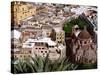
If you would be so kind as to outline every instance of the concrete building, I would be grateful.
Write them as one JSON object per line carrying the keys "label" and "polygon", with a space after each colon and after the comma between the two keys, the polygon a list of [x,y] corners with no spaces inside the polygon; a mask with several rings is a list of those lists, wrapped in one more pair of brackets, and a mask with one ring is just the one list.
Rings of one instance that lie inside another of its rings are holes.
{"label": "concrete building", "polygon": [[21,38],[24,43],[28,38],[37,38],[37,37],[42,35],[42,30],[40,28],[36,28],[28,27],[26,28],[24,28],[21,33]]}
{"label": "concrete building", "polygon": [[[25,45],[30,44],[32,47],[32,55],[36,54],[34,55],[38,56],[45,57],[48,55],[49,51],[49,45],[55,43],[49,39],[51,38],[44,38],[40,37],[39,39],[39,37],[36,39],[28,39],[25,43],[27,44]],[[32,45],[33,44],[35,45]]]}
{"label": "concrete building", "polygon": [[42,27],[42,35],[45,37],[50,37],[51,33],[52,33],[52,29],[54,29],[50,26],[45,26],[47,25],[43,26]]}
{"label": "concrete building", "polygon": [[[46,37],[39,37],[36,39],[31,39],[33,38],[28,39],[24,42],[22,46],[21,53],[20,55],[19,55],[15,57],[20,57],[21,54],[21,57],[23,53],[23,57],[25,57],[25,54],[30,53],[27,55],[31,55],[31,57],[35,58],[36,56],[40,56],[44,58],[48,56],[48,57],[50,60],[54,60],[63,59],[61,58],[65,57],[66,53],[66,46],[65,46],[62,44],[58,46],[56,42],[52,41],[50,38]],[[14,53],[17,55],[16,52]]]}
{"label": "concrete building", "polygon": [[33,53],[37,56],[39,56],[43,57],[43,58],[47,56],[49,52],[48,48],[48,44],[44,42],[36,42],[34,47],[33,48]]}
{"label": "concrete building", "polygon": [[31,16],[36,14],[36,7],[29,3],[28,3],[17,1],[14,2],[13,1],[11,7],[12,5],[11,10],[12,16],[11,14],[12,19],[11,17],[12,21],[12,24],[17,25],[19,26],[22,20],[23,20]]}
{"label": "concrete building", "polygon": [[30,20],[27,22],[28,26],[28,27],[39,28],[43,27],[42,26],[41,22],[40,24],[39,21],[34,20]]}
{"label": "concrete building", "polygon": [[14,58],[14,60],[23,59],[30,58],[32,56],[31,51],[30,49],[26,49],[28,50],[16,51],[12,54]]}

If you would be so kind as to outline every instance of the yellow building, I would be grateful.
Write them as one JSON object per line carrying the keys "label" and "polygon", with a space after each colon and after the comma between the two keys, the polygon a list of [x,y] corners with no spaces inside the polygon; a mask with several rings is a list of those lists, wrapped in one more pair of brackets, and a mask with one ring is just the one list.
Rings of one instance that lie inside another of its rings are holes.
{"label": "yellow building", "polygon": [[36,14],[36,7],[29,3],[28,3],[17,1],[13,2],[12,1],[11,7],[11,11],[12,15],[11,13],[12,20],[12,24],[16,25],[20,25],[21,21],[31,16]]}
{"label": "yellow building", "polygon": [[64,44],[65,42],[65,34],[63,30],[57,33],[56,31],[56,41],[57,43],[61,43]]}
{"label": "yellow building", "polygon": [[65,33],[62,29],[62,28],[58,26],[59,27],[54,27],[54,29],[56,33],[55,37],[56,35],[56,41],[57,43],[61,43],[64,44],[65,42]]}

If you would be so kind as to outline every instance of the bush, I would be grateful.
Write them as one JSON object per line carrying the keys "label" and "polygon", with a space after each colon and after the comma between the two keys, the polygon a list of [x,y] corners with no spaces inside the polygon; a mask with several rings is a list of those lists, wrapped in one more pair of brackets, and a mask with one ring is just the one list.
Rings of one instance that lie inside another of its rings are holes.
{"label": "bush", "polygon": [[66,22],[64,26],[64,31],[67,33],[71,33],[72,29],[73,26],[77,24],[81,30],[82,29],[84,28],[84,24],[86,26],[88,26],[87,22],[86,22],[79,17],[76,19],[74,19],[69,22]]}
{"label": "bush", "polygon": [[33,57],[31,61],[23,60],[18,60],[20,61],[16,64],[10,64],[15,67],[12,68],[14,68],[14,72],[12,72],[16,74],[17,73],[34,73],[37,72],[35,73],[40,72],[47,72],[60,71],[73,70],[77,69],[77,65],[73,64],[68,61],[68,59],[62,59],[61,61],[55,60],[57,61],[53,62],[47,58],[44,58],[44,59],[41,57],[37,57],[34,59]]}

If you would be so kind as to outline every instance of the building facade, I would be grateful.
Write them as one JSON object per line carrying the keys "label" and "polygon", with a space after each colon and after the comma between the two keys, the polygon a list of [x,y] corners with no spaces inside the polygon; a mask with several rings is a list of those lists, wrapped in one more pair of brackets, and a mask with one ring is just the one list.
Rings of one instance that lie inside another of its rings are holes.
{"label": "building facade", "polygon": [[[22,25],[20,24],[21,22],[21,21],[29,17],[31,17],[31,16],[36,14],[36,7],[29,3],[19,2],[15,1],[17,2],[12,2],[12,7],[11,11],[12,15],[11,14],[12,20],[12,24],[17,25]],[[13,21],[13,19],[14,19],[14,20]]]}
{"label": "building facade", "polygon": [[72,43],[73,41],[73,55],[76,57],[74,57],[76,62],[81,63],[89,63],[87,64],[92,63],[96,63],[97,62],[96,59],[97,55],[96,57],[97,53],[96,55],[96,45],[93,40],[92,36],[90,34],[87,30],[85,26],[84,30],[80,31],[80,32],[75,39],[73,39]]}

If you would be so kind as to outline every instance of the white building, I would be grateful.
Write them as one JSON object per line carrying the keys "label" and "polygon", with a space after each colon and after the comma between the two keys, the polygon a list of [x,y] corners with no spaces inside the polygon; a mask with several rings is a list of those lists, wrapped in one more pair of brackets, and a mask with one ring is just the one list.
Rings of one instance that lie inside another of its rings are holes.
{"label": "white building", "polygon": [[56,60],[60,58],[60,57],[64,57],[65,55],[65,51],[66,49],[64,45],[63,47],[63,44],[59,46],[57,46],[57,43],[53,41],[49,38],[48,37],[44,37],[42,38],[40,37],[36,39],[29,39],[24,43],[23,44],[23,48],[31,48],[32,50],[32,56],[35,57],[35,55],[43,57],[46,57],[48,54],[49,59],[52,60]]}

